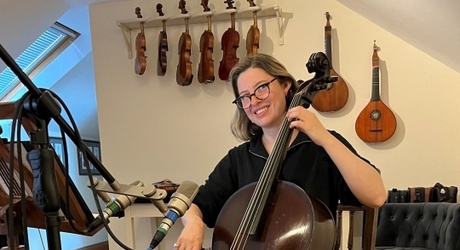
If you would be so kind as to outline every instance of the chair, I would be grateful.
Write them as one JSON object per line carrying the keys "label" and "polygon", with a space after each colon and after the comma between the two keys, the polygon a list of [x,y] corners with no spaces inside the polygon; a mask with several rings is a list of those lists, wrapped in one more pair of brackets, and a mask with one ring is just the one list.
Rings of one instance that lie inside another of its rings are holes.
{"label": "chair", "polygon": [[365,206],[352,206],[339,204],[337,210],[337,227],[336,250],[340,249],[341,244],[342,228],[342,216],[343,212],[349,212],[349,228],[347,244],[347,249],[353,249],[354,229],[354,218],[355,212],[360,211],[364,212],[363,219],[362,242],[362,250],[374,250],[375,248],[377,227],[378,212],[378,208],[373,208]]}

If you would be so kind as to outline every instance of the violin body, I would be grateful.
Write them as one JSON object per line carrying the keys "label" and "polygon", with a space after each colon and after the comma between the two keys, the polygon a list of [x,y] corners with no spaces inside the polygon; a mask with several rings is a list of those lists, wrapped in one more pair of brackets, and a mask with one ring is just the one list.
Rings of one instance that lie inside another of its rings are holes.
{"label": "violin body", "polygon": [[142,75],[145,71],[147,62],[145,53],[146,51],[146,41],[143,28],[142,26],[141,32],[137,35],[136,40],[136,50],[135,69],[135,73],[139,75]]}
{"label": "violin body", "polygon": [[176,77],[176,81],[179,85],[186,86],[190,85],[193,79],[192,68],[192,64],[190,60],[191,52],[191,46],[192,44],[191,37],[188,32],[183,32],[180,38],[178,46],[179,56],[179,62],[177,66]]}
{"label": "violin body", "polygon": [[[267,203],[258,228],[256,235],[250,235],[249,239],[243,248],[234,248],[239,250],[266,249],[280,250],[291,249],[309,249],[313,250],[322,249],[333,249],[335,242],[335,224],[332,215],[325,205],[318,200],[308,198],[308,195],[298,186],[290,182],[282,181],[278,181],[276,191]],[[244,187],[231,196],[222,209],[217,219],[212,241],[212,250],[225,250],[229,249],[236,234],[239,224],[248,205],[250,199],[254,191],[255,182]]]}
{"label": "violin body", "polygon": [[260,36],[260,32],[257,26],[253,25],[252,25],[248,32],[247,37],[246,43],[247,55],[253,55],[258,53]]}
{"label": "violin body", "polygon": [[166,53],[168,50],[168,46],[167,35],[165,31],[161,31],[159,34],[158,41],[158,51],[157,70],[157,75],[160,76],[164,76],[166,72],[167,68],[167,57]]}
{"label": "violin body", "polygon": [[222,80],[227,81],[231,70],[238,62],[239,60],[236,55],[237,50],[239,46],[239,42],[240,38],[239,33],[233,28],[229,28],[222,36],[221,44],[223,52],[223,56],[219,68],[219,78]]}
{"label": "violin body", "polygon": [[198,70],[198,81],[201,83],[210,83],[214,82],[215,78],[214,73],[214,62],[212,57],[214,45],[214,36],[212,32],[208,30],[205,30],[200,39],[200,48],[201,58]]}

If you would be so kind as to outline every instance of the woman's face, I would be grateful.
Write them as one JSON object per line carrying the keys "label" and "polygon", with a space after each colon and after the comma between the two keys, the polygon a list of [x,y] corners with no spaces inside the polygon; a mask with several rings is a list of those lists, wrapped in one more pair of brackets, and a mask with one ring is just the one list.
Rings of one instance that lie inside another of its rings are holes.
{"label": "woman's face", "polygon": [[244,109],[244,110],[249,119],[254,123],[264,129],[275,128],[279,128],[281,125],[284,119],[286,111],[286,102],[285,98],[292,83],[287,82],[282,84],[276,79],[268,85],[270,92],[267,98],[263,100],[258,99],[252,95],[258,87],[271,81],[274,77],[263,70],[259,68],[249,68],[241,73],[238,78],[237,82],[238,92],[239,90],[238,96],[251,95],[251,107]]}

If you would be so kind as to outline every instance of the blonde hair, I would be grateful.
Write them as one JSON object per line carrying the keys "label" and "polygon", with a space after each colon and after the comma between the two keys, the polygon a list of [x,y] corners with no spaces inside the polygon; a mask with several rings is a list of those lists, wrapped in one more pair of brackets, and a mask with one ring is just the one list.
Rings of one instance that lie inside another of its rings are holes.
{"label": "blonde hair", "polygon": [[[233,91],[236,99],[238,97],[239,93],[237,81],[241,73],[250,68],[259,68],[271,75],[277,78],[280,83],[290,82],[291,86],[286,97],[286,109],[287,109],[298,87],[296,80],[294,78],[279,61],[270,55],[262,54],[256,54],[240,59],[239,63],[232,68],[229,79],[231,80]],[[231,123],[231,131],[234,136],[241,141],[247,141],[254,135],[262,133],[262,129],[257,125],[250,121],[243,109],[237,107]]]}

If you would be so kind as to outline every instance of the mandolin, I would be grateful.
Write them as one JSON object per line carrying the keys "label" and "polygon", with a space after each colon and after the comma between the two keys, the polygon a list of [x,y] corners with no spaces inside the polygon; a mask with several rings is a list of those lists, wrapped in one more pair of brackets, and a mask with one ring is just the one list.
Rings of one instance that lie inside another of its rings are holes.
{"label": "mandolin", "polygon": [[[331,213],[324,203],[307,195],[303,189],[291,182],[281,180],[280,175],[284,159],[292,133],[289,127],[290,122],[285,118],[282,124],[271,153],[268,158],[258,181],[242,187],[229,198],[219,213],[213,233],[212,249],[228,249],[232,250],[255,249],[271,249],[275,250],[294,249],[310,249],[314,250],[333,249],[335,242],[335,223]],[[308,80],[300,85],[291,102],[289,108],[297,106],[309,106],[317,92],[325,90],[335,78],[329,76],[329,69],[326,54],[319,52],[311,55],[307,64],[309,72],[316,71],[314,79]]]}
{"label": "mandolin", "polygon": [[[208,29],[204,31],[200,39],[200,61],[198,69],[198,81],[201,83],[210,83],[214,82],[215,78],[214,73],[214,61],[212,57],[213,53],[214,43],[214,36],[211,30],[211,15],[207,16],[208,25]],[[208,6],[208,0],[202,0],[201,4],[204,8],[204,12],[210,12],[210,8]]]}
{"label": "mandolin", "polygon": [[367,105],[361,112],[358,117],[355,124],[355,129],[357,134],[363,141],[371,143],[380,142],[384,142],[393,136],[397,126],[396,118],[392,111],[384,104],[380,97],[379,70],[379,58],[377,52],[378,48],[374,42],[372,61],[372,93],[370,102]]}
{"label": "mandolin", "polygon": [[343,78],[333,69],[332,62],[332,57],[331,34],[330,16],[329,12],[326,12],[326,17],[327,21],[325,27],[325,50],[331,64],[330,75],[338,77],[338,80],[334,84],[332,88],[326,91],[321,92],[316,95],[314,100],[312,104],[312,107],[321,112],[332,112],[340,110],[344,107],[348,100],[349,93],[347,85]]}
{"label": "mandolin", "polygon": [[[235,11],[230,13],[231,19],[231,27],[227,29],[222,36],[221,43],[223,54],[222,59],[219,66],[219,78],[222,80],[227,81],[231,70],[238,62],[239,60],[236,55],[237,48],[239,47],[239,41],[240,37],[238,32],[235,29]],[[233,10],[237,8],[233,6],[234,1],[232,0],[225,1],[228,10]]]}
{"label": "mandolin", "polygon": [[[179,62],[177,66],[176,77],[176,82],[182,86],[186,86],[190,85],[193,79],[192,68],[192,64],[190,60],[192,43],[190,34],[189,33],[189,26],[188,22],[190,18],[188,16],[184,18],[185,22],[185,32],[183,32],[180,38],[178,46]],[[179,0],[179,9],[181,9],[181,14],[186,14],[188,13],[185,7],[187,1],[183,0]]]}
{"label": "mandolin", "polygon": [[[158,48],[157,69],[157,75],[160,76],[164,76],[166,72],[167,66],[167,56],[166,52],[168,51],[168,43],[166,29],[166,20],[162,20],[162,24],[163,30],[159,32],[158,41]],[[159,3],[156,6],[157,11],[160,17],[164,16],[164,14],[162,10],[163,5]]]}
{"label": "mandolin", "polygon": [[[254,23],[250,28],[247,34],[246,45],[247,55],[252,55],[257,54],[259,48],[260,32],[257,25],[257,11],[253,11],[253,19]],[[248,0],[250,7],[254,7],[256,6],[253,0]]]}
{"label": "mandolin", "polygon": [[[141,75],[145,72],[147,60],[145,59],[147,58],[145,54],[146,50],[146,40],[144,32],[144,22],[142,21],[141,20],[140,25],[141,30],[138,34],[136,38],[136,51],[135,66],[134,66],[136,74]],[[135,14],[136,14],[138,18],[142,18],[141,11],[140,7],[136,7],[135,10]]]}

